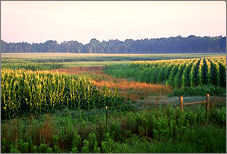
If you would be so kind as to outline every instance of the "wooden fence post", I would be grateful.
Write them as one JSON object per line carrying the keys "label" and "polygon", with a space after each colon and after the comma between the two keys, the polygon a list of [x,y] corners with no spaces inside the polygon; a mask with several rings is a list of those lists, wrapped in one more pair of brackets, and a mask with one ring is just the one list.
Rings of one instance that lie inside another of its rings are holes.
{"label": "wooden fence post", "polygon": [[181,96],[179,97],[180,103],[180,109],[183,113],[183,96]]}
{"label": "wooden fence post", "polygon": [[216,94],[213,100],[212,100],[210,104],[212,107],[212,109],[214,109],[216,100]]}
{"label": "wooden fence post", "polygon": [[107,128],[107,111],[108,113],[107,109],[108,111],[108,106],[106,104],[106,130]]}
{"label": "wooden fence post", "polygon": [[206,94],[206,112],[209,112],[209,94]]}

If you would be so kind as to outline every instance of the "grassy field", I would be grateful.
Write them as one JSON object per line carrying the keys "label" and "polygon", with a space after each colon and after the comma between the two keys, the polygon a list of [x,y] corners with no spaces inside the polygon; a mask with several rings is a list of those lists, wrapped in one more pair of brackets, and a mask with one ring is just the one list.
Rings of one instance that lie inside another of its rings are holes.
{"label": "grassy field", "polygon": [[[52,53],[27,53],[8,54],[2,53],[1,65],[1,152],[14,153],[18,152],[25,153],[53,153],[62,152],[66,153],[73,152],[88,153],[92,152],[113,153],[120,153],[182,152],[194,153],[199,152],[226,152],[226,93],[224,75],[224,65],[226,59],[223,54],[155,54],[151,55],[119,54],[86,54]],[[185,106],[183,113],[179,108],[179,96],[184,95],[184,102],[205,101],[205,93],[210,93],[210,112],[206,112],[206,104],[191,105]],[[178,80],[180,84],[176,84]]]}
{"label": "grassy field", "polygon": [[162,57],[171,57],[175,58],[177,57],[182,58],[186,57],[191,58],[208,56],[208,57],[216,55],[220,55],[224,56],[226,54],[222,53],[222,54],[211,53],[205,54],[207,53],[193,53],[185,54],[187,53],[179,54],[102,54],[96,53],[98,54],[90,53],[79,53],[81,54],[75,53],[1,53],[2,58],[20,58],[43,59],[47,59],[54,58],[52,59],[61,58],[75,58],[90,57],[94,58],[101,57],[124,57],[128,58],[132,57],[137,58],[149,58],[153,57],[165,59]]}

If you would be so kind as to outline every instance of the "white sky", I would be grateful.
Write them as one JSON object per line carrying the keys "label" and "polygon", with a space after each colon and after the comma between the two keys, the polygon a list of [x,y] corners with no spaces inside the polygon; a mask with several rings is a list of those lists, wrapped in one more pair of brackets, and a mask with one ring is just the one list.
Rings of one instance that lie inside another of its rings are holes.
{"label": "white sky", "polygon": [[120,39],[118,40],[133,39],[154,38],[175,36],[179,35],[184,36],[192,35],[207,36],[213,36],[226,35],[226,5],[224,1],[200,1],[196,2],[190,1],[186,1],[182,2],[178,1],[126,1],[70,1],[32,1],[28,2],[24,1],[2,1],[1,16],[1,39],[10,42],[18,42],[23,41],[30,42],[44,42],[47,40],[56,40],[59,42],[72,40],[76,40],[83,43],[88,43],[93,37],[99,40]]}

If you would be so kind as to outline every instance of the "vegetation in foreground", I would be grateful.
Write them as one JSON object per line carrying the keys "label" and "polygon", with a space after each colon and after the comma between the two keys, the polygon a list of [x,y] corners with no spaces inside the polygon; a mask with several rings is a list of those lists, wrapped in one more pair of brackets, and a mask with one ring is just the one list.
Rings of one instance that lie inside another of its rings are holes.
{"label": "vegetation in foreground", "polygon": [[126,153],[135,152],[139,153],[150,152],[188,152],[192,153],[197,152],[213,152],[226,153],[226,108],[224,107],[213,109],[210,113],[206,114],[204,107],[195,111],[187,110],[180,112],[179,108],[174,108],[170,106],[166,106],[161,108],[135,112],[136,111],[117,112],[108,115],[107,128],[105,122],[105,115],[95,119],[93,114],[89,121],[88,118],[82,119],[71,116],[73,115],[61,116],[47,116],[43,119],[28,119],[26,120],[16,119],[2,124],[1,140],[2,142],[1,146],[2,152],[12,153],[17,152],[38,152],[42,153],[51,152],[80,152],[84,153],[95,152],[114,153],[119,152]]}

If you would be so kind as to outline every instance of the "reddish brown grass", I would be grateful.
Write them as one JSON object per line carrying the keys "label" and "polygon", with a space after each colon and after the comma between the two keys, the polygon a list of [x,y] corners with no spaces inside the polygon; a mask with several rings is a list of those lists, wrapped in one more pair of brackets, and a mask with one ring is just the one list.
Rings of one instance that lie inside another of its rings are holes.
{"label": "reddish brown grass", "polygon": [[56,69],[52,71],[56,72],[54,71],[60,72],[64,72],[72,74],[79,74],[89,72],[91,74],[98,74],[102,71],[104,67],[102,66],[98,67],[100,66],[92,66],[90,67],[77,67],[65,69]]}
{"label": "reddish brown grass", "polygon": [[103,73],[104,66],[98,67],[99,66],[95,67],[76,67],[68,69],[57,69],[53,71],[70,73],[71,74],[76,74],[87,73],[93,75],[99,76],[99,78],[93,79],[92,83],[98,87],[99,88],[106,86],[111,89],[118,89],[120,95],[135,101],[146,97],[153,94],[154,95],[165,95],[168,93],[172,92],[172,88],[165,86],[161,84],[150,84],[142,82],[130,81],[125,80],[127,79],[121,78],[115,78]]}
{"label": "reddish brown grass", "polygon": [[52,142],[54,133],[54,128],[53,124],[52,124],[49,116],[47,115],[46,114],[46,118],[43,124],[39,129],[37,132],[37,134],[38,138],[36,139],[41,139],[45,141],[47,143],[45,144]]}
{"label": "reddish brown grass", "polygon": [[[13,119],[9,122],[4,124],[4,128],[3,126],[2,129],[1,135],[2,133],[2,138],[6,138],[4,139],[15,142],[15,140],[19,138],[20,134],[19,130],[18,132],[19,128],[19,124],[17,120],[15,119]],[[11,131],[10,132],[10,133],[7,132]]]}

